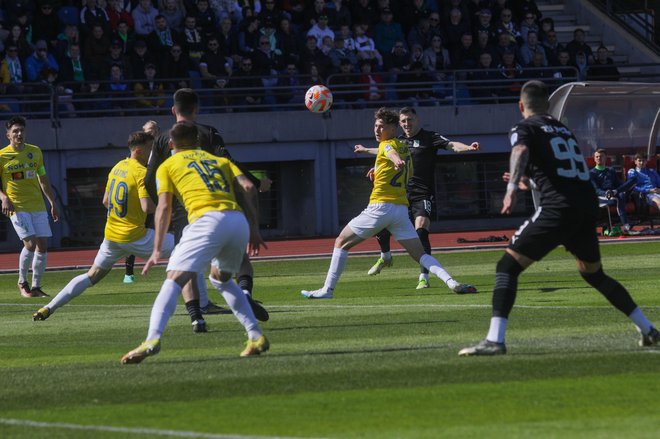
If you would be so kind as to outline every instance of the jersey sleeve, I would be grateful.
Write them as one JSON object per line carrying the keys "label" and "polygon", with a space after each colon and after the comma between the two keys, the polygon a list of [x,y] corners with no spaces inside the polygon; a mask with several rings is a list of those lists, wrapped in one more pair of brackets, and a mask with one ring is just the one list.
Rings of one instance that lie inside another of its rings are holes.
{"label": "jersey sleeve", "polygon": [[159,166],[156,175],[156,182],[157,192],[160,196],[161,193],[175,193],[175,188],[172,181],[170,177],[169,171],[166,166]]}
{"label": "jersey sleeve", "polygon": [[436,132],[432,132],[431,135],[431,143],[436,150],[439,149],[449,149],[450,142],[451,141],[440,134]]}
{"label": "jersey sleeve", "polygon": [[511,146],[514,147],[518,145],[525,145],[529,147],[532,145],[533,134],[531,131],[530,127],[522,124],[517,124],[512,127],[510,134],[510,138]]}
{"label": "jersey sleeve", "polygon": [[145,183],[146,169],[142,168],[138,168],[135,173],[135,179],[136,185],[138,189],[138,196],[140,199],[145,198],[150,198],[150,195],[146,188]]}
{"label": "jersey sleeve", "polygon": [[230,161],[229,161],[228,165],[231,172],[233,176],[232,180],[233,180],[239,176],[244,174],[241,170],[237,165]]}
{"label": "jersey sleeve", "polygon": [[213,127],[209,127],[209,141],[211,148],[210,152],[214,155],[232,160],[232,159],[229,153],[226,149],[226,145],[224,139],[217,130]]}

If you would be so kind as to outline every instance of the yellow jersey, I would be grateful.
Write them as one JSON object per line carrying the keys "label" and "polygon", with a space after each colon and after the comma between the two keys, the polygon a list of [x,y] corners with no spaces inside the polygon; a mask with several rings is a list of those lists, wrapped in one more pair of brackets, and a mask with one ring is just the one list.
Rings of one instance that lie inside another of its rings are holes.
{"label": "yellow jersey", "polygon": [[9,145],[0,150],[0,161],[2,188],[13,204],[16,211],[33,212],[46,210],[40,185],[37,177],[46,174],[43,161],[43,156],[39,147],[29,144],[25,144],[23,150],[19,152]]}
{"label": "yellow jersey", "polygon": [[181,202],[188,213],[188,222],[192,224],[205,213],[211,211],[234,210],[241,210],[236,200],[233,184],[236,177],[243,175],[238,167],[228,160],[211,154],[203,150],[194,149],[178,152],[165,160],[158,168],[156,178],[158,194],[166,192],[174,194]]}
{"label": "yellow jersey", "polygon": [[144,237],[146,233],[145,222],[147,215],[141,208],[140,198],[150,198],[144,182],[147,168],[133,158],[127,158],[116,164],[109,173],[105,191],[108,195],[108,210],[104,236],[108,240],[120,243],[127,243],[136,241]]}
{"label": "yellow jersey", "polygon": [[[399,139],[394,138],[380,142],[376,158],[373,189],[370,198],[369,203],[387,203],[408,205],[408,200],[406,194],[406,187],[408,179],[412,172],[412,164],[409,151],[406,145]],[[395,168],[393,162],[386,156],[392,150],[396,151],[405,163],[405,166],[399,170]]]}

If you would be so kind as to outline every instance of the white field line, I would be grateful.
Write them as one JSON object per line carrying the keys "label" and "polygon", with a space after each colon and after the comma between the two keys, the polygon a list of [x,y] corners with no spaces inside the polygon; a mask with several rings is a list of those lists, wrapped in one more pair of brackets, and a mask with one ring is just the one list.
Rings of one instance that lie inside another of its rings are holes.
{"label": "white field line", "polygon": [[[293,309],[301,309],[321,311],[328,308],[337,309],[390,309],[413,308],[469,308],[491,308],[491,304],[387,304],[378,305],[358,304],[339,304],[335,305],[317,302],[319,306],[311,305],[269,305],[268,309],[276,309],[280,310]],[[613,307],[607,305],[598,305],[594,306],[586,305],[514,305],[515,308],[530,309],[609,309]],[[75,304],[67,304],[66,307],[71,308],[75,307],[82,308],[151,308],[153,305],[103,304],[91,304],[87,305]],[[16,303],[0,303],[0,308],[5,307],[27,307],[34,308],[36,304]],[[660,308],[660,306],[644,306],[644,309],[653,309]],[[176,307],[183,309],[183,304]]]}
{"label": "white field line", "polygon": [[0,418],[0,424],[16,426],[23,426],[33,428],[42,428],[72,430],[114,432],[135,435],[152,435],[172,437],[191,438],[218,439],[295,439],[279,436],[260,436],[246,435],[205,433],[189,431],[170,430],[147,428],[138,428],[122,427],[99,425],[84,425],[80,424],[44,422],[22,419]]}

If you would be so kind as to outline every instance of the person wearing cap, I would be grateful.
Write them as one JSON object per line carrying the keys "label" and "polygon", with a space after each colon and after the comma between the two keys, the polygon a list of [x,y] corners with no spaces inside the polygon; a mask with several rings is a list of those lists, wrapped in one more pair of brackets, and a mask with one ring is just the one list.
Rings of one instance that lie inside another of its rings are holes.
{"label": "person wearing cap", "polygon": [[380,16],[380,21],[373,27],[375,47],[382,54],[391,53],[396,41],[405,42],[405,37],[401,25],[393,20],[393,14],[391,8],[382,8]]}
{"label": "person wearing cap", "polygon": [[344,38],[341,34],[336,34],[333,43],[333,47],[327,54],[331,61],[333,70],[332,68],[333,73],[338,73],[342,69],[340,68],[342,61],[346,60],[348,63],[354,67],[357,65],[357,58],[356,54],[352,51],[348,50],[345,46]]}
{"label": "person wearing cap", "polygon": [[311,27],[307,33],[307,37],[311,35],[316,37],[317,41],[317,47],[321,48],[323,39],[325,37],[329,37],[334,41],[334,33],[332,29],[328,25],[328,16],[325,14],[323,14],[318,17],[318,21]]}
{"label": "person wearing cap", "polygon": [[36,41],[34,52],[29,56],[25,62],[26,78],[28,82],[34,82],[38,81],[41,71],[46,68],[49,67],[59,72],[59,66],[55,58],[48,50],[48,44],[43,40]]}

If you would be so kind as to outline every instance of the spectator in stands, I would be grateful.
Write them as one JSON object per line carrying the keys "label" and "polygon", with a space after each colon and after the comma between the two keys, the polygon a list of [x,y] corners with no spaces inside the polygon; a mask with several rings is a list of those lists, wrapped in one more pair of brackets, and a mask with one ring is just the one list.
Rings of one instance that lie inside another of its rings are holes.
{"label": "spectator in stands", "polygon": [[148,36],[146,40],[150,51],[156,58],[162,59],[169,51],[175,43],[180,43],[181,39],[179,33],[169,27],[166,18],[160,14],[155,17],[155,28]]}
{"label": "spectator in stands", "polygon": [[184,19],[186,15],[186,9],[182,2],[177,0],[161,0],[162,7],[159,8],[159,13],[166,18],[168,27],[179,33],[182,33]]}
{"label": "spectator in stands", "polygon": [[79,34],[78,29],[76,25],[66,25],[63,31],[58,35],[57,40],[55,51],[56,59],[63,60],[68,54],[70,45],[75,43],[76,44],[82,44]]}
{"label": "spectator in stands", "polygon": [[34,45],[35,41],[32,37],[33,33],[33,29],[32,24],[31,17],[26,10],[20,10],[14,23],[22,29],[22,33],[25,37],[27,41],[30,45]]}
{"label": "spectator in stands", "polygon": [[81,49],[78,43],[74,43],[70,46],[68,56],[60,62],[60,77],[62,81],[68,83],[66,87],[71,89],[75,92],[79,92],[84,90],[85,81],[91,77],[92,67],[87,61],[82,59],[81,54]]}
{"label": "spectator in stands", "polygon": [[446,38],[445,45],[450,53],[460,47],[462,36],[466,33],[470,33],[470,27],[467,21],[463,19],[462,13],[459,8],[453,8],[449,14],[449,21],[445,27],[445,34]]}
{"label": "spectator in stands", "polygon": [[103,69],[102,71],[95,71],[93,75],[97,78],[105,76],[105,72],[109,72],[112,65],[118,65],[121,67],[125,77],[128,79],[133,79],[133,72],[131,63],[128,55],[124,54],[122,50],[123,42],[118,39],[111,41],[109,54],[105,59]]}
{"label": "spectator in stands", "polygon": [[285,17],[283,13],[276,5],[275,0],[263,0],[263,7],[257,15],[257,17],[262,24],[267,22],[274,23],[279,23]]}
{"label": "spectator in stands", "polygon": [[175,80],[166,84],[167,88],[174,90],[181,88],[190,88],[190,82],[186,79],[190,76],[190,72],[193,68],[188,57],[184,52],[181,45],[175,43],[171,48],[169,52],[162,61],[161,67],[162,77]]}
{"label": "spectator in stands", "polygon": [[450,53],[451,63],[455,69],[474,69],[477,67],[479,55],[474,44],[472,32],[467,31],[461,38],[461,42],[460,46]]}
{"label": "spectator in stands", "polygon": [[[208,40],[206,46],[206,50],[200,59],[199,66],[200,75],[204,80],[205,87],[210,88],[218,86],[218,79],[232,75],[233,64],[232,60],[222,51],[217,37],[211,36]],[[250,72],[253,64],[250,60]],[[243,59],[247,60],[250,58],[246,57]]]}
{"label": "spectator in stands", "polygon": [[108,0],[107,5],[105,10],[109,20],[109,25],[112,32],[116,32],[121,21],[125,22],[130,30],[133,30],[134,26],[133,22],[133,18],[130,12],[131,10],[130,1],[123,2],[122,0]]}
{"label": "spectator in stands", "polygon": [[397,17],[402,26],[403,31],[407,34],[409,34],[413,27],[417,26],[422,18],[428,20],[430,12],[425,3],[425,0],[412,0],[411,4],[401,10],[401,18]]}
{"label": "spectator in stands", "polygon": [[444,38],[445,36],[444,30],[442,24],[439,12],[433,11],[429,13],[429,32],[431,33],[432,37],[438,35]]}
{"label": "spectator in stands", "polygon": [[527,34],[531,31],[538,33],[540,29],[536,21],[536,15],[531,12],[526,12],[523,17],[523,19],[520,25],[520,29],[521,37],[523,41],[527,41]]}
{"label": "spectator in stands", "polygon": [[157,15],[159,15],[158,11],[153,5],[151,0],[139,0],[138,6],[133,9],[131,13],[134,23],[134,33],[139,37],[146,38],[155,28],[155,19]]}
{"label": "spectator in stands", "polygon": [[[190,61],[193,66],[198,66],[201,58],[204,52],[204,39],[201,32],[197,29],[196,22],[196,17],[191,15],[187,15],[184,21],[184,27],[182,35],[182,46]],[[236,47],[238,44],[237,35],[232,34],[232,38],[236,41]],[[221,29],[221,38],[224,38],[224,25]]]}
{"label": "spectator in stands", "polygon": [[475,82],[470,88],[470,95],[477,98],[481,98],[477,102],[491,104],[497,102],[494,98],[498,98],[498,89],[496,81],[500,80],[501,75],[494,68],[492,55],[489,52],[485,51],[480,54],[479,59],[478,70],[473,73],[471,79]]}
{"label": "spectator in stands", "polygon": [[570,56],[573,63],[575,63],[578,53],[581,52],[586,55],[587,63],[593,63],[593,52],[590,46],[585,42],[586,36],[585,32],[582,28],[578,28],[574,30],[573,36],[573,40],[569,42],[566,46],[567,52],[568,50]]}
{"label": "spectator in stands", "polygon": [[426,17],[421,17],[416,24],[412,27],[408,33],[407,42],[409,47],[412,49],[413,46],[418,45],[422,46],[422,48],[428,47],[430,46],[433,35],[431,31],[429,19]]}
{"label": "spectator in stands", "polygon": [[426,72],[437,80],[442,81],[446,79],[446,71],[452,68],[448,50],[442,45],[442,39],[438,34],[432,38],[431,46],[424,50],[424,55],[422,60],[423,64],[423,68]]}
{"label": "spectator in stands", "polygon": [[496,47],[492,44],[489,39],[489,35],[488,31],[481,31],[477,34],[476,47],[479,54],[486,52],[491,55],[491,59],[493,63],[499,62],[499,56],[497,53]]}
{"label": "spectator in stands", "polygon": [[19,17],[23,14],[33,13],[36,7],[34,0],[14,0],[12,1],[6,1],[2,2],[3,6],[6,16],[8,22],[13,23],[17,22]]}
{"label": "spectator in stands", "polygon": [[254,110],[248,107],[260,105],[263,103],[264,93],[261,79],[252,72],[253,63],[251,59],[246,57],[241,62],[238,69],[231,77],[228,83],[228,87],[232,89],[242,89],[232,93],[232,105],[241,106],[246,106],[249,108],[238,108],[237,111],[247,111]]}
{"label": "spectator in stands", "polygon": [[319,15],[315,24],[311,26],[307,33],[307,36],[312,35],[316,37],[318,47],[321,48],[323,38],[327,36],[334,40],[334,33],[328,25],[328,15]]}
{"label": "spectator in stands", "polygon": [[400,72],[408,70],[410,67],[410,56],[405,46],[404,40],[396,40],[391,51],[384,56],[384,62],[383,66],[384,70],[390,73],[390,78],[388,82],[396,82],[396,77]]}
{"label": "spectator in stands", "polygon": [[508,80],[506,83],[500,85],[500,90],[498,93],[499,96],[505,96],[518,97],[523,83],[523,68],[517,61],[515,57],[515,53],[511,51],[507,51],[503,55],[500,63],[497,68],[500,72],[502,78]]}
{"label": "spectator in stands", "polygon": [[660,210],[660,176],[656,170],[647,167],[647,156],[641,153],[635,154],[634,161],[635,167],[628,170],[627,175],[627,179],[636,179],[633,191],[641,195],[648,205],[653,205]]}
{"label": "spectator in stands", "polygon": [[288,14],[292,24],[293,24],[297,27],[301,27],[304,21],[304,15],[306,7],[304,0],[282,0],[282,10]]}
{"label": "spectator in stands", "polygon": [[40,4],[33,21],[33,40],[38,40],[42,39],[48,42],[51,49],[55,49],[57,41],[57,37],[60,31],[62,25],[53,7],[53,0],[44,0]]}
{"label": "spectator in stands", "polygon": [[365,24],[359,24],[354,27],[354,37],[357,49],[358,60],[366,60],[373,61],[375,68],[380,68],[383,63],[382,57],[379,51],[376,49],[374,40],[367,35],[368,26]]}
{"label": "spectator in stands", "polygon": [[607,152],[603,149],[597,149],[594,153],[595,166],[590,172],[590,178],[599,199],[599,203],[600,207],[611,206],[616,206],[617,211],[624,231],[628,232],[631,228],[627,218],[625,208],[627,200],[627,193],[635,184],[637,178],[632,178],[627,180],[622,184],[613,168],[607,166]]}
{"label": "spectator in stands", "polygon": [[568,52],[564,49],[558,52],[558,62],[553,72],[553,77],[558,85],[569,82],[578,80],[576,71],[574,67],[570,62],[570,56]]}
{"label": "spectator in stands", "polygon": [[282,55],[276,50],[271,48],[271,43],[267,36],[262,35],[259,40],[259,48],[254,52],[250,58],[253,62],[252,71],[254,75],[259,75],[263,77],[267,77],[285,68],[285,61]]}
{"label": "spectator in stands", "polygon": [[500,17],[500,21],[496,24],[498,33],[502,32],[506,33],[510,41],[515,44],[521,45],[524,41],[516,23],[513,20],[513,14],[511,9],[505,8],[501,10],[499,17]]}
{"label": "spectator in stands", "polygon": [[110,46],[111,42],[105,33],[103,25],[99,23],[92,25],[91,31],[91,35],[85,38],[83,48],[84,58],[94,66],[98,66],[103,65],[104,60],[106,59],[110,52]]}
{"label": "spectator in stands", "polygon": [[547,67],[548,63],[547,58],[543,47],[538,40],[538,34],[533,31],[529,31],[527,35],[527,40],[525,44],[520,48],[520,60],[523,66],[527,66],[531,64],[535,53],[541,53],[543,56],[543,65]]}
{"label": "spectator in stands", "polygon": [[330,27],[334,29],[339,29],[342,25],[346,25],[350,27],[352,23],[352,19],[350,11],[347,5],[344,4],[344,0],[332,0],[332,5],[328,8],[329,20]]}
{"label": "spectator in stands", "polygon": [[[559,52],[565,50],[565,48],[562,44],[558,42],[557,35],[555,30],[551,30],[545,33],[545,39],[541,42],[544,48],[546,55],[548,65],[555,66],[559,64]],[[570,60],[570,54],[569,57]]]}
{"label": "spectator in stands", "polygon": [[221,20],[225,18],[231,18],[235,7],[238,4],[232,0],[209,0],[209,7],[213,12],[217,19],[217,20]]}
{"label": "spectator in stands", "polygon": [[589,67],[588,62],[588,56],[583,52],[581,51],[576,54],[575,58],[574,65],[577,69],[578,73],[578,81],[584,81],[587,79]]}
{"label": "spectator in stands", "polygon": [[331,69],[331,59],[318,48],[316,38],[313,34],[306,37],[306,43],[300,54],[300,64],[301,68],[304,72],[308,72],[313,64],[319,71],[321,76],[325,76]]}
{"label": "spectator in stands", "polygon": [[416,62],[423,63],[424,54],[424,50],[422,46],[418,44],[414,44],[416,45],[413,45],[410,52],[409,65],[411,65]]}
{"label": "spectator in stands", "polygon": [[23,88],[22,84],[24,80],[24,67],[22,62],[18,55],[18,47],[13,43],[6,46],[6,53],[0,65],[0,80],[6,93],[11,94],[18,94],[23,92]]}
{"label": "spectator in stands", "polygon": [[515,23],[518,21],[518,17],[513,16],[513,9],[512,11],[513,3],[511,0],[493,0],[490,9],[494,17],[496,17],[502,20],[502,12],[507,8],[512,14],[511,21]]}
{"label": "spectator in stands", "polygon": [[[535,21],[542,19],[542,14],[537,5],[535,0],[518,0],[516,3],[515,14],[519,22],[525,20],[528,15],[532,15]],[[522,38],[525,38],[524,34]]]}
{"label": "spectator in stands", "polygon": [[12,45],[16,46],[18,50],[18,55],[21,60],[25,60],[31,53],[33,49],[31,45],[27,40],[25,35],[23,31],[23,27],[17,24],[13,24],[10,29],[10,33],[4,43],[5,47]]}
{"label": "spectator in stands", "polygon": [[391,53],[395,43],[399,41],[403,43],[405,39],[401,25],[393,19],[393,14],[391,8],[385,8],[381,10],[380,21],[374,25],[373,31],[374,35],[374,40],[376,48],[381,54]]}
{"label": "spectator in stands", "polygon": [[539,27],[538,38],[541,43],[547,40],[547,34],[550,32],[555,32],[554,24],[554,20],[550,17],[546,17],[539,21]]}
{"label": "spectator in stands", "polygon": [[48,44],[43,40],[36,41],[34,52],[29,56],[25,62],[26,78],[28,82],[33,82],[38,81],[42,70],[49,67],[56,71],[59,71],[59,66],[55,58],[48,50]]}
{"label": "spectator in stands", "polygon": [[476,34],[484,32],[487,32],[488,36],[488,40],[490,44],[494,44],[496,42],[497,34],[497,29],[496,25],[492,21],[492,12],[488,9],[482,9],[478,14],[478,19],[473,29],[473,33]]}
{"label": "spectator in stands", "polygon": [[[144,70],[147,63],[155,63],[156,61],[152,54],[148,50],[146,42],[141,39],[137,39],[134,44],[132,53],[130,55],[130,61],[132,74],[134,79],[144,79]],[[123,76],[125,74],[122,70]]]}
{"label": "spectator in stands", "polygon": [[531,64],[524,67],[524,75],[526,79],[536,79],[544,81],[548,86],[557,83],[554,79],[554,74],[553,70],[549,69],[544,65],[545,59],[543,54],[539,51],[534,53]]}
{"label": "spectator in stands", "polygon": [[165,102],[166,104],[164,86],[162,82],[156,79],[157,70],[155,64],[150,63],[145,66],[144,74],[146,78],[142,81],[135,84],[133,88],[136,97],[138,98],[136,102],[136,107],[150,110],[150,114],[166,114]]}
{"label": "spectator in stands", "polygon": [[355,53],[345,48],[344,39],[342,35],[337,35],[333,42],[333,47],[327,54],[331,61],[332,67],[331,73],[336,73],[340,72],[341,68],[341,64],[343,60],[347,60],[351,66],[357,66],[357,57]]}
{"label": "spectator in stands", "polygon": [[111,102],[111,108],[118,111],[115,115],[121,116],[125,115],[124,110],[131,107],[132,101],[128,100],[130,89],[122,70],[119,65],[113,65],[110,70],[108,78],[109,82],[107,85],[109,93],[109,97]]}
{"label": "spectator in stands", "polygon": [[307,70],[305,71],[305,75],[302,76],[302,81],[305,85],[305,89],[309,88],[312,85],[325,85],[326,81],[319,68],[316,64],[312,63],[307,66]]}
{"label": "spectator in stands", "polygon": [[333,108],[342,109],[352,108],[352,103],[356,102],[360,97],[357,91],[358,77],[355,73],[355,67],[349,59],[342,59],[340,62],[340,68],[338,73],[329,78],[329,86],[333,91],[333,100],[334,98]]}
{"label": "spectator in stands", "polygon": [[109,18],[105,10],[97,4],[97,0],[86,0],[85,6],[80,9],[80,23],[79,28],[84,38],[85,38],[92,33],[94,24],[99,24],[107,29],[110,28]]}
{"label": "spectator in stands", "polygon": [[502,56],[505,52],[510,51],[514,52],[519,59],[519,48],[517,44],[511,40],[510,36],[507,32],[502,30],[503,29],[498,28],[498,38],[497,43],[495,47],[496,59],[497,64],[502,60]]}
{"label": "spectator in stands", "polygon": [[258,48],[258,43],[260,35],[259,28],[259,20],[255,17],[247,17],[241,24],[241,29],[239,33],[239,51],[242,56],[250,56],[251,53]]}
{"label": "spectator in stands", "polygon": [[424,70],[422,63],[418,62],[411,63],[410,70],[397,76],[397,82],[396,91],[398,99],[405,100],[407,106],[429,105],[433,105],[437,103],[437,99],[433,98],[431,84],[435,79]]}
{"label": "spectator in stands", "polygon": [[192,13],[196,18],[196,24],[205,38],[207,38],[214,34],[216,30],[217,18],[213,10],[209,6],[208,0],[198,0],[196,4],[196,9]]}
{"label": "spectator in stands", "polygon": [[596,59],[594,64],[590,66],[587,75],[587,80],[615,81],[619,81],[620,77],[620,73],[613,60],[608,56],[610,51],[604,46],[602,45],[598,47],[596,54]]}
{"label": "spectator in stands", "polygon": [[369,0],[358,0],[351,3],[351,13],[353,26],[360,24],[374,24],[378,18],[378,13],[376,8],[373,3]]}
{"label": "spectator in stands", "polygon": [[135,35],[132,29],[129,25],[127,21],[120,20],[117,26],[117,30],[113,34],[112,40],[116,40],[120,42],[121,50],[123,54],[128,54],[132,51],[135,40]]}
{"label": "spectator in stands", "polygon": [[285,17],[279,23],[279,27],[276,31],[277,47],[282,53],[285,58],[297,64],[300,58],[298,37],[292,27],[291,20]]}
{"label": "spectator in stands", "polygon": [[358,83],[361,84],[360,91],[360,101],[366,103],[367,106],[372,106],[368,103],[375,101],[382,101],[385,97],[385,92],[382,77],[378,74],[373,72],[374,61],[364,59],[359,62],[360,74],[358,78]]}
{"label": "spectator in stands", "polygon": [[[277,104],[297,104],[302,105],[304,101],[305,86],[302,83],[295,63],[288,63],[285,70],[278,76],[277,84],[277,88],[275,92],[275,96]],[[286,109],[293,110],[297,109],[297,107],[288,108]]]}

